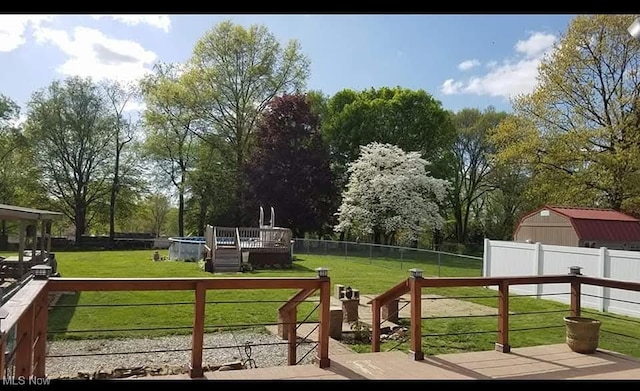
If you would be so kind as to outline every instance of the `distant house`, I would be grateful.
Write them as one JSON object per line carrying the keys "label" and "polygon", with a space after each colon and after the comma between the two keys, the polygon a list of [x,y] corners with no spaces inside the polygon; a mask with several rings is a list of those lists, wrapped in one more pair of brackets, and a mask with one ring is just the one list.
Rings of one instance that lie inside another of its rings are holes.
{"label": "distant house", "polygon": [[539,242],[545,244],[596,248],[603,247],[622,250],[640,250],[640,220],[615,210],[571,207],[545,206],[523,217],[520,221],[514,233],[514,241],[521,242]]}

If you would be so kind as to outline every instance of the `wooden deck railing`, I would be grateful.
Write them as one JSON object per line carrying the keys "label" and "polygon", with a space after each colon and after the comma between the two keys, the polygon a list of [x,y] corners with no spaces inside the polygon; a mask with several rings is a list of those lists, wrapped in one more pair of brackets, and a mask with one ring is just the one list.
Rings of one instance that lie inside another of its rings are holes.
{"label": "wooden deck railing", "polygon": [[570,303],[572,316],[581,316],[581,285],[590,285],[635,291],[640,291],[640,283],[636,282],[587,277],[579,274],[536,276],[480,277],[448,278],[423,278],[419,270],[411,269],[412,276],[384,293],[374,298],[370,303],[372,307],[372,352],[380,352],[381,318],[381,307],[405,294],[410,292],[410,350],[415,360],[421,360],[425,357],[422,348],[422,313],[421,308],[422,288],[453,287],[467,287],[498,286],[498,337],[495,345],[497,350],[505,353],[510,351],[509,336],[509,286],[514,285],[541,284],[554,284],[563,283],[570,284]]}
{"label": "wooden deck railing", "polygon": [[[206,294],[207,290],[250,289],[299,289],[300,291],[285,305],[288,313],[294,312],[301,296],[307,296],[319,290],[320,294],[318,343],[316,353],[316,357],[321,368],[330,367],[330,360],[328,355],[330,300],[330,278],[319,273],[318,278],[162,278],[158,279],[144,278],[51,278],[47,280],[32,280],[1,308],[8,311],[9,317],[0,321],[0,345],[4,353],[10,330],[17,326],[17,333],[15,353],[15,376],[45,377],[45,362],[48,304],[48,292],[117,291],[179,290],[194,290],[194,318],[193,323],[190,374],[192,378],[203,376],[203,352]],[[297,340],[295,324],[288,326],[289,339],[288,361],[291,366],[296,363],[295,353]],[[11,362],[5,362],[5,356],[0,354],[0,376],[4,377],[6,368]]]}
{"label": "wooden deck railing", "polygon": [[[48,314],[48,280],[32,280],[27,283],[1,307],[4,318],[0,320],[0,377],[5,378],[6,374],[6,367],[13,366],[13,377],[25,379],[34,377],[43,378],[45,374],[45,363]],[[8,350],[8,345],[13,336],[15,337],[12,348]]]}

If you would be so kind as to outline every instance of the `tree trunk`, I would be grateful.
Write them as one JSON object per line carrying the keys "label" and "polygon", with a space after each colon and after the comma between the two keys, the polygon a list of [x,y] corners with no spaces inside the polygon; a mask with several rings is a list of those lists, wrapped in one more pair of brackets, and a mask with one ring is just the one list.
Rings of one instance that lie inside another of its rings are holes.
{"label": "tree trunk", "polygon": [[112,185],[110,197],[109,214],[109,238],[111,242],[115,239],[115,218],[116,200],[119,189],[119,169],[120,149],[120,145],[117,145],[116,150],[115,162],[114,167],[114,177]]}
{"label": "tree trunk", "polygon": [[[243,218],[242,211],[242,207],[245,203],[244,202],[244,185],[242,167],[243,163],[242,152],[239,150],[237,152],[237,165],[236,184],[235,195],[236,199],[234,215],[235,225],[240,227]],[[238,146],[238,150],[242,147]]]}
{"label": "tree trunk", "polygon": [[82,237],[86,231],[86,207],[81,200],[76,200],[75,217],[75,240],[77,245],[82,244]]}
{"label": "tree trunk", "polygon": [[381,232],[378,230],[374,230],[374,244],[383,244],[381,243],[382,237],[382,232]]}
{"label": "tree trunk", "polygon": [[204,236],[206,221],[205,221],[207,209],[206,203],[204,199],[204,197],[201,197],[199,204],[198,225],[198,236]]}
{"label": "tree trunk", "polygon": [[460,204],[456,204],[454,208],[455,227],[456,229],[456,241],[460,243],[462,242],[464,233],[463,224],[462,207]]}
{"label": "tree trunk", "polygon": [[184,237],[184,209],[185,205],[184,198],[185,173],[182,170],[179,191],[179,199],[178,222],[178,233],[179,237]]}

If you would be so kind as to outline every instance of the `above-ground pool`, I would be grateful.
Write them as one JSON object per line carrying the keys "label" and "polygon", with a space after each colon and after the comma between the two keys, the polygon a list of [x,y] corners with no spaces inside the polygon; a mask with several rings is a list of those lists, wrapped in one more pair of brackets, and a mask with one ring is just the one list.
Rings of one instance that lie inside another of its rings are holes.
{"label": "above-ground pool", "polygon": [[168,239],[171,243],[169,250],[169,260],[196,261],[204,259],[205,243],[205,237],[177,237]]}

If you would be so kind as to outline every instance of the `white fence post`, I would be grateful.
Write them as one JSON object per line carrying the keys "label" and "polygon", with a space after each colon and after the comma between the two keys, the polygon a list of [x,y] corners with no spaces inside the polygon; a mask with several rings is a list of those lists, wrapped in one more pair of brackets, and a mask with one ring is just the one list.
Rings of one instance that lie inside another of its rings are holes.
{"label": "white fence post", "polygon": [[490,277],[491,273],[490,264],[490,250],[491,246],[489,238],[485,238],[484,241],[483,262],[483,276],[486,277]]}
{"label": "white fence post", "polygon": [[[609,274],[608,271],[608,262],[609,264],[608,249],[605,247],[600,247],[599,262],[599,276],[596,277],[607,278]],[[604,312],[607,310],[606,305],[606,301],[605,297],[608,296],[609,289],[604,287],[599,287],[600,305],[600,310]]]}
{"label": "white fence post", "polygon": [[[543,263],[542,259],[541,259],[543,255],[542,246],[540,242],[536,242],[534,246],[533,261],[533,275],[538,276],[543,275]],[[537,298],[541,298],[543,291],[543,284],[537,284],[535,289]]]}

